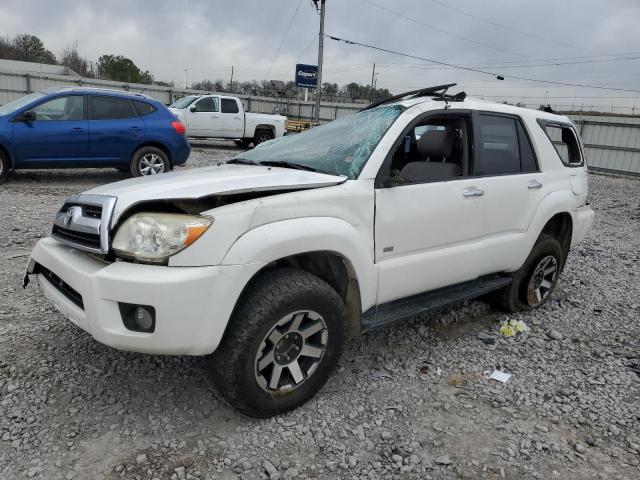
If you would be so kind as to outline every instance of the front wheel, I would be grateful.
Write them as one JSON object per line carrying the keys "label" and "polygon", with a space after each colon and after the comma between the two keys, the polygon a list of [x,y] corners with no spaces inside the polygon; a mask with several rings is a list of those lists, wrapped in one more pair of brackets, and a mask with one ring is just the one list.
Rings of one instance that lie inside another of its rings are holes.
{"label": "front wheel", "polygon": [[293,269],[279,269],[263,273],[249,286],[234,313],[219,349],[213,354],[213,377],[219,390],[232,406],[249,416],[263,418],[282,413],[302,405],[322,387],[339,359],[345,338],[345,307],[338,293],[324,281],[310,273]]}
{"label": "front wheel", "polygon": [[10,165],[9,159],[6,154],[3,153],[5,152],[0,151],[0,184],[4,182],[6,179],[9,173]]}
{"label": "front wheel", "polygon": [[133,156],[130,167],[131,174],[135,177],[144,176],[150,176],[170,171],[170,164],[167,155],[161,150],[155,147],[149,147],[143,147],[136,151]]}
{"label": "front wheel", "polygon": [[561,245],[555,237],[543,233],[534,246],[523,266],[515,273],[512,284],[497,292],[493,297],[493,302],[500,308],[509,312],[516,312],[538,308],[546,302],[555,288],[564,264],[564,258]]}

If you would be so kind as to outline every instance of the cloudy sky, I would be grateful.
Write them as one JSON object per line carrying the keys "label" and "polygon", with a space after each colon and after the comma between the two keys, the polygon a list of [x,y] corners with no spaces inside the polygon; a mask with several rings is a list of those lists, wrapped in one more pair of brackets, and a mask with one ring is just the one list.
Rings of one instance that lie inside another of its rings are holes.
{"label": "cloudy sky", "polygon": [[[536,105],[548,98],[549,103],[567,107],[596,105],[629,114],[637,98],[636,111],[640,106],[640,0],[327,0],[326,33],[399,52],[503,75],[508,78],[500,82],[490,75],[447,67],[326,39],[324,80],[342,84],[352,81],[370,83],[373,61],[377,64],[377,85],[395,92],[455,81],[469,94]],[[189,83],[207,78],[228,80],[234,65],[237,80],[292,79],[295,63],[316,63],[319,18],[310,0],[117,0],[99,1],[63,0],[2,0],[0,7],[0,34],[32,33],[38,35],[55,54],[76,40],[82,54],[94,60],[104,53],[123,54],[158,78],[184,85],[186,68]],[[509,75],[569,83],[605,86],[622,90],[602,90],[537,83],[509,78]]]}

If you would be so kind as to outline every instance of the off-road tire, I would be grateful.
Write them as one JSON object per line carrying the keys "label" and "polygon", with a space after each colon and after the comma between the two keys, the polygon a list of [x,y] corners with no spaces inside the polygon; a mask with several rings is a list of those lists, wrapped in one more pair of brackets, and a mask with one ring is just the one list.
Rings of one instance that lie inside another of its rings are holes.
{"label": "off-road tire", "polygon": [[270,130],[263,129],[255,131],[255,137],[254,135],[253,142],[254,146],[258,146],[260,144],[270,140],[274,139],[274,135],[273,134]]}
{"label": "off-road tire", "polygon": [[165,173],[170,171],[170,163],[167,154],[158,148],[150,146],[139,148],[133,155],[130,166],[130,171],[133,177],[148,176],[143,172],[142,167],[145,158],[149,158],[155,155],[162,161],[163,166],[162,171],[157,173]]}
{"label": "off-road tire", "polygon": [[[214,382],[221,393],[234,408],[251,417],[265,418],[297,408],[316,394],[325,383],[339,360],[346,336],[345,307],[341,298],[333,288],[318,277],[302,270],[284,268],[264,272],[249,284],[239,301],[226,330],[220,346],[212,356],[212,369]],[[283,317],[301,310],[315,311],[323,317],[328,332],[326,349],[315,370],[303,381],[292,390],[273,393],[266,391],[260,386],[256,377],[256,358],[264,338]]]}
{"label": "off-road tire", "polygon": [[0,184],[4,182],[6,179],[9,173],[10,167],[10,162],[8,157],[5,153],[0,150]]}
{"label": "off-road tire", "polygon": [[[514,273],[513,281],[510,285],[499,290],[488,298],[494,307],[507,312],[514,312],[530,310],[541,306],[548,301],[555,288],[564,264],[564,257],[561,245],[555,237],[547,234],[542,234],[538,239],[522,267]],[[537,265],[541,260],[548,256],[553,256],[557,264],[557,273],[550,290],[540,303],[531,306],[527,301],[527,288]]]}

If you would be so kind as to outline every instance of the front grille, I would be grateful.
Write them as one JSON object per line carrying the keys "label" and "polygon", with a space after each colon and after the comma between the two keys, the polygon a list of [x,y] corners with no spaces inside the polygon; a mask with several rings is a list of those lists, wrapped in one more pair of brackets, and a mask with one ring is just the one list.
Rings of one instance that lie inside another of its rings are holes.
{"label": "front grille", "polygon": [[59,212],[66,213],[70,207],[79,206],[82,210],[82,216],[89,218],[100,219],[102,215],[102,206],[96,205],[84,205],[76,203],[65,203]]}
{"label": "front grille", "polygon": [[94,234],[77,231],[61,227],[57,225],[54,225],[52,232],[54,236],[73,244],[93,249],[101,250],[100,234]]}
{"label": "front grille", "polygon": [[109,250],[109,235],[108,228],[115,205],[116,199],[110,196],[87,194],[80,194],[68,198],[55,217],[52,232],[52,236],[60,241],[78,249],[101,255],[107,255]]}
{"label": "front grille", "polygon": [[84,310],[83,300],[81,294],[71,287],[54,273],[45,267],[39,264],[38,263],[34,269],[34,273],[43,275],[49,282],[53,286],[75,305]]}

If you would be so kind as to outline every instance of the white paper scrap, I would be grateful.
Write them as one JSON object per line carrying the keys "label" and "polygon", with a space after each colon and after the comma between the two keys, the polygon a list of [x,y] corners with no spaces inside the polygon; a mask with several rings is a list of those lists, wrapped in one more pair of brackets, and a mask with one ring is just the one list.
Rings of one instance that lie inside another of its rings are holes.
{"label": "white paper scrap", "polygon": [[491,379],[498,381],[502,383],[507,383],[511,377],[513,375],[512,374],[499,370],[494,370],[492,374],[488,378]]}

